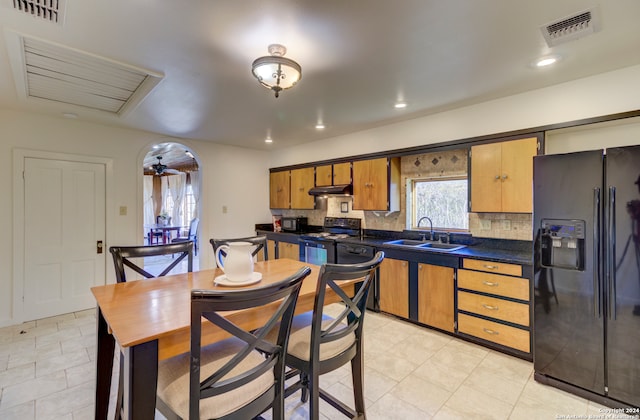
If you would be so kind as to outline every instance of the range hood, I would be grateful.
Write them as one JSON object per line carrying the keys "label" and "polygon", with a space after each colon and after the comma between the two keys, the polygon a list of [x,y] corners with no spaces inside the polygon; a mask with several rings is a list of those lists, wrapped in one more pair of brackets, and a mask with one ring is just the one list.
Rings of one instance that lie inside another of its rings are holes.
{"label": "range hood", "polygon": [[345,184],[343,185],[325,186],[315,187],[310,189],[308,193],[310,195],[316,196],[333,195],[352,195],[352,184]]}

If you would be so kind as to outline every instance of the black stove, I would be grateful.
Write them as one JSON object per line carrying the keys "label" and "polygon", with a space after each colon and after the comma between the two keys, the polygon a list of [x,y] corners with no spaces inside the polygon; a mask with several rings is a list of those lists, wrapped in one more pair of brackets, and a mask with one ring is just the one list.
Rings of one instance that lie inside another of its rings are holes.
{"label": "black stove", "polygon": [[361,219],[355,218],[325,217],[323,225],[323,231],[319,232],[301,234],[299,239],[300,253],[300,260],[308,263],[320,265],[326,263],[336,263],[336,247],[335,240],[351,237],[357,237],[361,236]]}
{"label": "black stove", "polygon": [[357,218],[324,217],[323,230],[320,232],[307,233],[301,234],[301,238],[326,239],[330,240],[333,239],[338,239],[350,237],[356,237],[361,235],[361,219]]}

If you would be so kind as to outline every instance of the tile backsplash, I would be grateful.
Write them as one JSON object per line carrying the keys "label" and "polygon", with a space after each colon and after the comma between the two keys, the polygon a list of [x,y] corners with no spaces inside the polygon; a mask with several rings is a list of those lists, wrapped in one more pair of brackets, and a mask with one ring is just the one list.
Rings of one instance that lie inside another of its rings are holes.
{"label": "tile backsplash", "polygon": [[521,240],[532,240],[533,235],[532,226],[532,215],[528,213],[524,214],[510,213],[469,213],[469,229],[473,237],[493,238]]}
{"label": "tile backsplash", "polygon": [[[466,149],[407,156],[401,157],[401,210],[396,212],[352,210],[353,198],[349,196],[332,196],[317,199],[318,210],[273,210],[271,214],[287,216],[307,216],[309,224],[321,226],[325,216],[334,217],[349,217],[362,219],[363,229],[398,231],[406,230],[406,191],[408,178],[463,176],[467,174],[468,162],[468,155]],[[473,237],[524,240],[532,240],[532,214],[482,213],[469,213],[469,230]]]}

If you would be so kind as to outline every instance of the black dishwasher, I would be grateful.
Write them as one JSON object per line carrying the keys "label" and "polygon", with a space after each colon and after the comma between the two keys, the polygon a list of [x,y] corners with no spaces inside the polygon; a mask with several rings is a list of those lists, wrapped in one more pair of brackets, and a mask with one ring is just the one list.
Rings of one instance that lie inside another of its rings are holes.
{"label": "black dishwasher", "polygon": [[[336,263],[341,264],[352,264],[365,262],[370,260],[374,257],[376,249],[372,246],[358,244],[342,243],[336,243]],[[379,312],[378,273],[377,271],[370,288],[366,307],[371,310]]]}

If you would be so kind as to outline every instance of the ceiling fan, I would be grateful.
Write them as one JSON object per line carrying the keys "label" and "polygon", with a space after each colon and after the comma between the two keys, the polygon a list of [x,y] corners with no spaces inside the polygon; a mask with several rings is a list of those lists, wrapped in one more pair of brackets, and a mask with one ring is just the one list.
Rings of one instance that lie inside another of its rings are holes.
{"label": "ceiling fan", "polygon": [[151,168],[155,171],[155,175],[162,176],[160,175],[167,174],[179,174],[180,172],[174,169],[169,169],[166,165],[162,164],[162,156],[157,156],[158,162],[155,164],[151,165]]}

